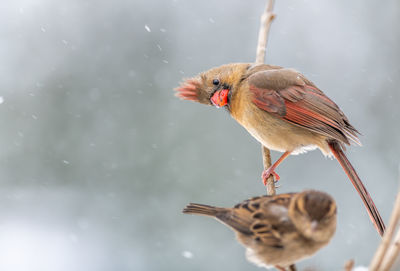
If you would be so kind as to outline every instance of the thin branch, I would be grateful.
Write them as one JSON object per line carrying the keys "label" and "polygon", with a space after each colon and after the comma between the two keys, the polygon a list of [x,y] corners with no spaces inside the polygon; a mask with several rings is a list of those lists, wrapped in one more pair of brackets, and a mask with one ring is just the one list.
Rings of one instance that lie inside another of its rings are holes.
{"label": "thin branch", "polygon": [[[272,22],[275,16],[272,12],[273,7],[274,3],[274,0],[268,0],[266,6],[265,10],[261,17],[257,48],[256,57],[256,64],[263,64],[265,59],[266,49],[269,30]],[[270,150],[262,145],[262,150],[264,169],[268,169],[271,165],[271,159]],[[274,195],[276,194],[274,178],[271,174],[267,181],[267,195]]]}
{"label": "thin branch", "polygon": [[266,6],[265,10],[261,17],[259,34],[258,39],[256,58],[256,64],[263,64],[265,59],[266,49],[269,30],[272,22],[275,16],[272,12],[273,7],[274,3],[274,0],[268,0]]}
{"label": "thin branch", "polygon": [[[384,258],[390,257],[386,253],[393,238],[396,228],[399,223],[400,219],[400,190],[397,195],[393,210],[391,216],[389,226],[386,230],[383,237],[381,242],[371,262],[369,270],[371,271],[384,270],[386,269],[382,269]],[[397,238],[399,234],[395,237]],[[399,253],[397,253],[394,257]]]}
{"label": "thin branch", "polygon": [[344,271],[352,271],[354,267],[354,261],[355,260],[351,259],[346,262],[344,267]]}
{"label": "thin branch", "polygon": [[382,268],[379,270],[385,271],[389,271],[393,265],[398,256],[400,252],[400,229],[399,229],[396,234],[394,241],[389,249],[389,250],[384,259],[382,264]]}
{"label": "thin branch", "polygon": [[[270,150],[262,145],[262,152],[264,169],[268,169],[271,165],[271,157]],[[276,189],[275,185],[274,176],[271,174],[267,180],[266,189],[267,187],[267,195],[275,195],[276,193]]]}

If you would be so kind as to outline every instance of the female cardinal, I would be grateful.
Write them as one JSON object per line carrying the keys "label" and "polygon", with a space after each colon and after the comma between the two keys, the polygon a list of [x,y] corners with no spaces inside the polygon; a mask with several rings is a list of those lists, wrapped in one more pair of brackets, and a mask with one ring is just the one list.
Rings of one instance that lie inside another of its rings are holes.
{"label": "female cardinal", "polygon": [[212,216],[233,229],[239,242],[247,248],[246,254],[249,261],[263,267],[274,266],[282,270],[300,260],[309,257],[314,254],[321,248],[329,243],[336,229],[336,204],[332,197],[325,193],[311,190],[298,193],[292,193],[269,196],[255,197],[238,204],[233,208],[223,208],[191,203],[184,209],[182,213]]}
{"label": "female cardinal", "polygon": [[351,143],[360,144],[357,136],[358,132],[349,122],[347,118],[337,105],[310,81],[294,69],[290,69],[264,64],[258,65],[246,63],[236,63],[221,66],[202,73],[195,77],[186,80],[181,86],[176,89],[178,97],[217,107],[225,107],[231,115],[235,119],[254,137],[264,146],[270,149],[283,152],[282,156],[268,169],[263,172],[264,183],[268,176],[272,174],[278,178],[274,170],[288,155],[301,153],[312,149],[319,148],[325,156],[333,156],[338,160],[362,199],[367,209],[369,216],[380,234],[383,235],[385,227],[382,219],[372,199],[349,161],[344,153],[345,146]]}

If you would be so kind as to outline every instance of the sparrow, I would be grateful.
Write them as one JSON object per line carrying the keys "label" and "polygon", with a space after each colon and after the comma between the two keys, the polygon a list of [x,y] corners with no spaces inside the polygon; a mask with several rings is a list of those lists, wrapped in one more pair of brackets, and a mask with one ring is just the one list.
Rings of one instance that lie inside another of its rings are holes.
{"label": "sparrow", "polygon": [[270,168],[264,170],[262,176],[265,184],[268,177],[272,174],[278,181],[279,177],[274,170],[289,154],[297,154],[318,148],[326,156],[335,156],[359,194],[375,227],[380,235],[384,233],[385,225],[371,197],[351,164],[344,153],[346,145],[354,144],[361,145],[358,136],[358,132],[351,124],[339,107],[308,79],[296,70],[272,65],[244,63],[233,63],[213,68],[183,82],[176,90],[176,97],[218,107],[224,107],[236,121],[240,124],[257,140],[264,146],[272,150],[284,153]]}
{"label": "sparrow", "polygon": [[183,209],[183,213],[190,214],[210,216],[215,218],[232,229],[236,234],[237,239],[246,249],[246,256],[249,261],[261,267],[269,268],[273,266],[280,270],[285,270],[296,262],[309,257],[328,244],[335,232],[336,226],[336,216],[337,210],[335,201],[331,196],[323,192],[312,190],[307,190],[300,193],[291,193],[268,196],[254,197],[236,205],[232,208],[223,208],[200,204],[191,203]]}

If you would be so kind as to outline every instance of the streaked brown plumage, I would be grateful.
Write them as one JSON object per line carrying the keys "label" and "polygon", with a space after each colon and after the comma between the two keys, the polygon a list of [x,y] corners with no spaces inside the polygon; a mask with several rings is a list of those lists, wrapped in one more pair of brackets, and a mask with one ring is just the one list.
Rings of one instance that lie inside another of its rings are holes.
{"label": "streaked brown plumage", "polygon": [[264,182],[270,174],[279,177],[274,170],[289,154],[298,154],[312,149],[319,148],[325,156],[333,155],[339,162],[352,182],[364,203],[368,213],[378,232],[382,235],[385,228],[383,221],[371,197],[344,153],[345,145],[360,144],[357,136],[358,132],[351,124],[340,108],[310,81],[297,71],[270,65],[257,65],[246,63],[235,63],[221,66],[202,73],[196,77],[187,80],[177,89],[177,97],[219,107],[227,108],[232,117],[236,120],[255,138],[267,148],[284,153],[279,160],[263,173]]}
{"label": "streaked brown plumage", "polygon": [[239,242],[246,247],[246,255],[249,261],[264,267],[274,266],[278,268],[286,268],[298,261],[311,256],[330,241],[336,229],[336,204],[332,197],[325,193],[312,190],[308,190],[300,193],[292,193],[269,196],[255,197],[238,204],[232,208],[223,208],[191,203],[184,209],[182,213],[212,216],[233,229]]}

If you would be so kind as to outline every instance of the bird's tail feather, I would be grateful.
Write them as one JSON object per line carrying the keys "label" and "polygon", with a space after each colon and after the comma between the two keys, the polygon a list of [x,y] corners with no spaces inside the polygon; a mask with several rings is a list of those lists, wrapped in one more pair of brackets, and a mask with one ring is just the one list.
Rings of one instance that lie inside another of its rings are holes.
{"label": "bird's tail feather", "polygon": [[214,217],[218,214],[218,210],[222,209],[220,208],[208,205],[192,203],[188,204],[183,210],[183,213],[188,214],[193,214],[210,216]]}
{"label": "bird's tail feather", "polygon": [[242,216],[238,215],[233,211],[228,208],[223,208],[206,205],[202,204],[191,203],[183,209],[183,213],[188,214],[192,214],[210,216],[216,218],[216,219],[239,232],[243,233],[241,234],[251,235],[252,233],[249,228],[251,224],[251,218],[246,216]]}
{"label": "bird's tail feather", "polygon": [[366,208],[371,220],[379,233],[382,236],[385,230],[385,226],[383,221],[372,199],[355,170],[349,161],[344,153],[342,148],[339,142],[335,141],[329,142],[329,146],[333,154],[343,168],[353,185],[359,194]]}

